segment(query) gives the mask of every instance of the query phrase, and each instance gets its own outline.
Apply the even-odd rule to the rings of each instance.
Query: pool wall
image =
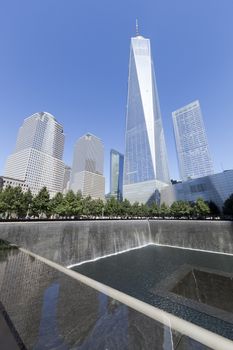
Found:
[[[168,220],[158,221],[150,220],[150,227],[152,238],[152,242],[158,244],[176,246],[186,248],[204,250],[233,254],[233,222],[229,221],[209,221],[205,220],[201,221],[185,220]]]
[[[47,222],[32,222],[0,223],[0,238],[5,239],[12,243],[16,244],[34,253],[66,266],[88,260],[92,260],[104,256],[143,246],[152,243],[164,245],[175,246],[192,249],[198,249],[233,254],[233,222],[223,221],[160,220],[115,220],[110,221],[81,221]]]

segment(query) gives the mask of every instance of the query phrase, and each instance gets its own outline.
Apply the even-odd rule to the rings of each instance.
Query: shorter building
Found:
[[[199,197],[206,201],[212,201],[221,209],[225,201],[233,192],[233,170],[226,170],[226,171],[216,174],[198,178],[194,179],[188,180],[184,182],[171,185],[161,190],[161,195],[160,202],[170,205],[175,201],[180,200],[191,202],[196,201]]]
[[[70,184],[71,172],[71,167],[67,165],[65,165],[64,173],[63,188],[63,194],[66,194],[68,192]]]
[[[124,190],[127,191],[127,195],[123,198],[129,200],[132,205],[135,202],[137,202],[145,204],[149,204],[155,202],[159,205],[160,203],[160,194],[163,188],[166,188],[170,186],[158,180],[150,180],[152,181],[147,181],[128,185],[124,185]]]
[[[23,192],[26,192],[28,189],[29,188],[25,181],[26,180],[21,180],[8,177],[2,176],[0,176],[0,190],[3,189],[4,189],[8,186],[15,187],[21,187]]]
[[[123,176],[124,160],[124,156],[120,153],[117,151],[112,149],[110,152],[110,195],[114,197],[118,200],[121,201],[123,198]]]
[[[200,178],[201,177],[214,174],[213,165],[209,150],[200,104],[198,100],[197,100],[173,112],[172,115],[176,145],[180,176],[183,181],[190,179]]]
[[[104,199],[105,191],[105,179],[103,175],[104,157],[104,149],[102,141],[94,135],[87,133],[78,139],[75,146],[73,160],[71,175],[70,188],[72,190],[76,193],[80,190],[83,196],[90,196],[94,199]]]
[[[80,191],[84,197],[89,196],[90,196],[94,199],[103,199],[104,201],[105,195],[104,197],[105,189],[105,179],[102,175],[94,173],[87,171],[82,171],[75,174],[75,188],[70,187],[73,189],[75,193]]]
[[[64,137],[63,128],[61,124],[57,122],[54,116],[47,112],[40,112],[32,115],[25,119],[18,132],[15,149],[14,151],[7,159],[4,172],[4,176],[21,180],[26,183],[34,195],[38,194],[43,187],[47,187],[48,190],[51,197],[55,195],[58,192],[62,192],[63,181],[64,177],[64,163],[62,159],[64,146]]]

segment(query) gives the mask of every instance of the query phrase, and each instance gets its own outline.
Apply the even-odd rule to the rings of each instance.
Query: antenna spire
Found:
[[[136,36],[139,36],[139,30],[138,19],[136,19]]]

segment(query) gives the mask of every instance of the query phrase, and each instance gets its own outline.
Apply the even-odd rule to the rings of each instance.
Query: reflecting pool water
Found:
[[[102,259],[77,266],[73,269],[87,276],[164,310],[218,334],[233,340],[233,256],[159,246],[149,245],[149,246],[136,250]]]
[[[57,350],[97,350],[132,350],[149,349],[176,350],[190,349],[207,350],[207,347],[175,331],[115,300],[91,288],[77,280],[65,274],[34,257],[18,250],[0,252],[0,346],[1,350],[17,349],[40,350],[52,349]],[[137,288],[137,283],[133,286]]]

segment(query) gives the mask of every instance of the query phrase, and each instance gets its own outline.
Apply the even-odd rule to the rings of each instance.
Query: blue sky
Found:
[[[135,35],[135,19],[138,18],[140,33],[151,40],[154,61],[168,153],[171,178],[179,178],[171,115],[172,111],[196,99],[200,100],[208,138],[216,172],[233,167],[233,132],[233,23],[232,19],[233,7],[233,0],[121,0],[115,1],[101,0],[2,0],[0,8],[0,171],[2,175],[7,156],[13,151],[18,130],[24,118],[38,111],[47,111],[53,114],[64,127],[66,137],[64,159],[66,163],[71,164],[75,140],[88,131],[103,139],[105,147],[105,175],[107,179],[106,191],[108,191],[109,165],[109,153],[112,147],[124,153],[124,135],[126,108],[129,52],[130,37]]]

